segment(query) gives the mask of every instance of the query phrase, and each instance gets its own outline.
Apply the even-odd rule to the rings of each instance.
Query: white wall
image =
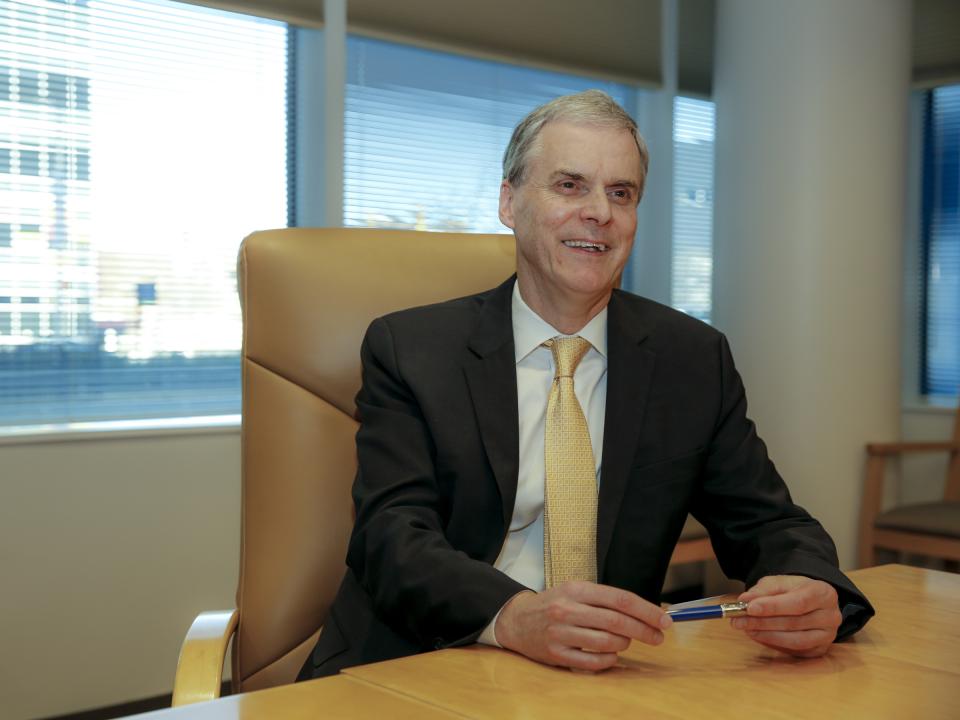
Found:
[[[900,463],[898,480],[897,468],[892,468],[890,489],[886,497],[893,502],[914,503],[942,499],[948,459],[946,452],[912,454],[904,457]],[[923,408],[915,407],[905,409],[901,417],[901,440],[908,441],[936,442],[951,440],[955,411],[951,408]]]
[[[0,446],[0,717],[12,720],[73,712],[171,692],[180,641],[193,618],[200,610],[232,607],[238,569],[240,486],[238,429],[145,437],[92,439]]]
[[[835,539],[842,567],[854,565],[865,439],[894,439],[899,427],[901,246],[904,223],[907,113],[910,61],[910,4],[851,0],[842,3],[726,0],[717,4],[714,94],[717,121],[713,320],[727,334],[746,387],[751,413],[795,499],[822,522]]]

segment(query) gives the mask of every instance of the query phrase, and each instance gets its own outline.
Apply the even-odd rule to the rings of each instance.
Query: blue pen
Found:
[[[747,615],[747,602],[736,602],[713,605],[708,605],[671,610],[667,610],[667,615],[677,622]]]

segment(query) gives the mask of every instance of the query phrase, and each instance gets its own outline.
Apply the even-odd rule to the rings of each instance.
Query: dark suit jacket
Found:
[[[493,567],[511,520],[518,478],[518,408],[511,308],[514,278],[483,294],[388,315],[371,323],[362,347],[363,384],[357,398],[361,424],[357,437],[359,468],[353,491],[357,516],[347,555],[348,570],[318,644],[301,672],[301,678],[332,674],[346,667],[474,641],[508,599],[525,588]],[[657,603],[671,554],[689,510],[706,527],[724,572],[749,584],[768,574],[801,574],[828,581],[838,589],[845,617],[840,636],[854,632],[874,613],[868,602],[838,569],[835,547],[821,525],[793,502],[746,413],[745,392],[722,333],[673,309],[615,290],[608,306],[608,376],[597,530],[598,581],[632,591]]]

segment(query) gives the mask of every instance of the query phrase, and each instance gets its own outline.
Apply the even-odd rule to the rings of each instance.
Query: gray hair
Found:
[[[524,182],[531,153],[535,150],[537,138],[545,125],[550,122],[563,121],[581,124],[589,124],[626,130],[630,132],[636,142],[640,154],[641,166],[640,186],[638,190],[638,198],[642,196],[649,162],[649,155],[646,144],[639,132],[635,122],[624,109],[605,92],[594,89],[559,97],[533,110],[515,127],[503,159],[503,179],[516,186]]]

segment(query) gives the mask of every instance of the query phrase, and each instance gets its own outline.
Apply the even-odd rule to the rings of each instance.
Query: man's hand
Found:
[[[731,619],[733,628],[745,630],[747,635],[758,643],[797,657],[817,657],[826,653],[833,642],[842,619],[839,609],[836,590],[826,582],[805,577],[781,575],[763,577],[751,588],[739,596],[738,600],[749,602],[748,615]]]
[[[563,583],[542,593],[524,592],[514,597],[502,609],[495,626],[496,639],[502,646],[546,664],[593,671],[603,670],[616,664],[618,652],[628,648],[632,638],[651,645],[659,645],[663,640],[662,629],[668,628],[673,622],[660,608],[628,591],[584,581]]]

